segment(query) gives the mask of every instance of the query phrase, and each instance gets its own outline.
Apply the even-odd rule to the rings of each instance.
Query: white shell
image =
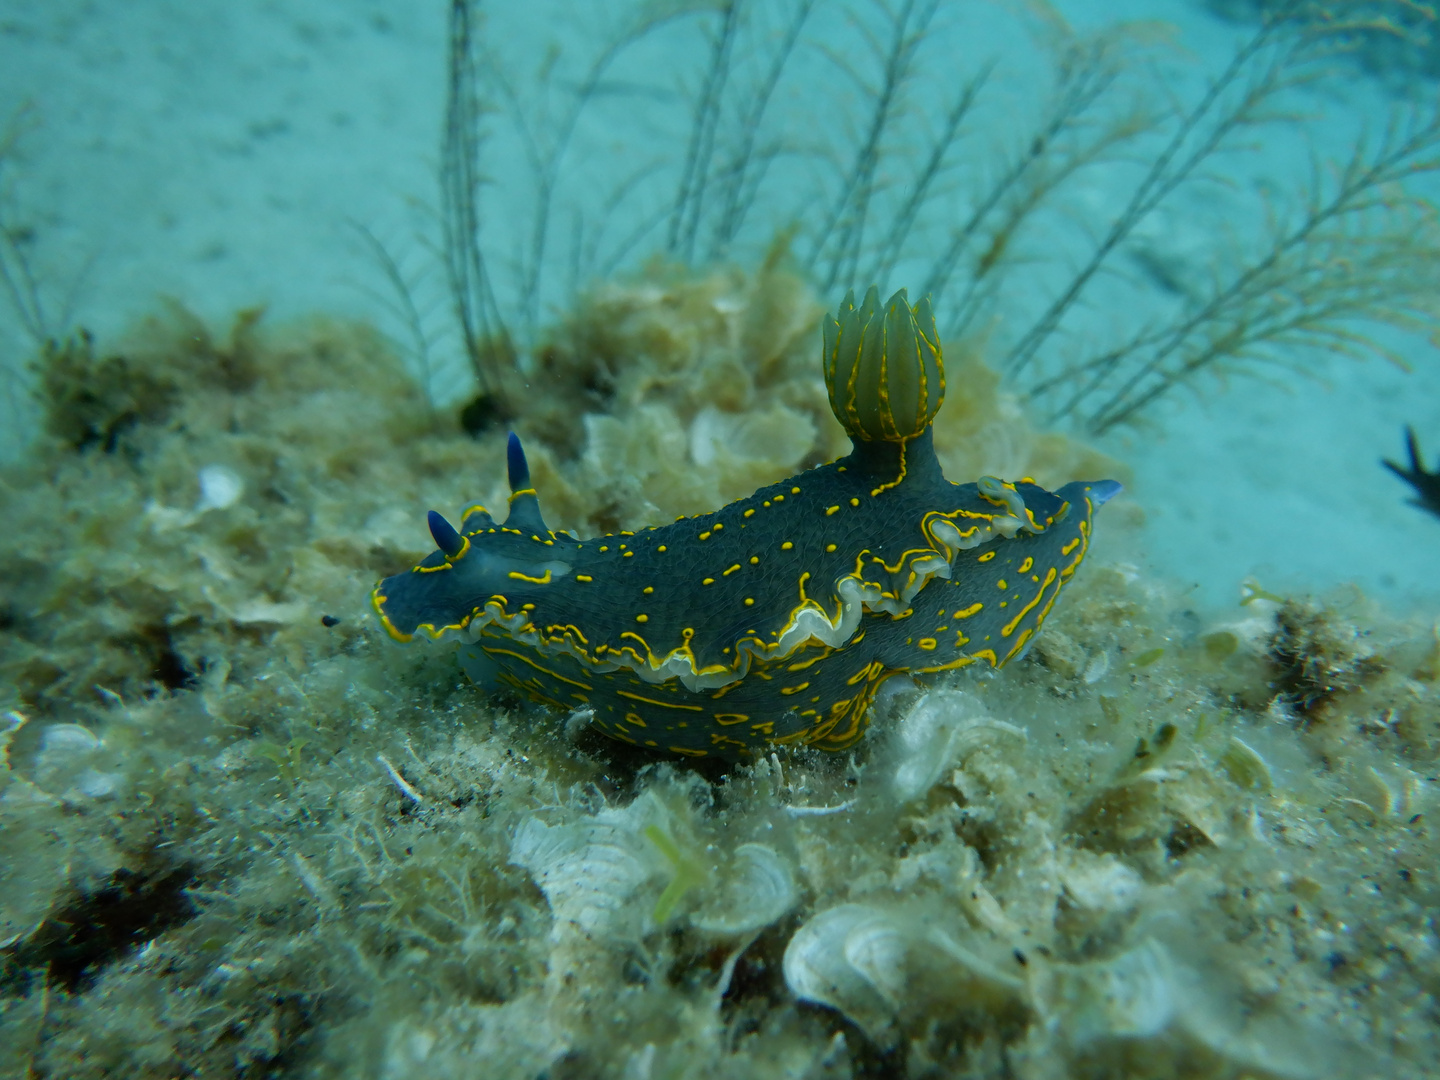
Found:
[[[195,508],[195,513],[202,513],[209,510],[227,508],[238,501],[244,490],[244,482],[238,473],[226,466],[213,464],[201,468],[198,473],[200,495]]]
[[[38,751],[33,760],[32,782],[41,789],[71,800],[104,798],[118,791],[122,777],[119,773],[99,771],[94,767],[99,753],[104,747],[103,741],[87,728],[79,725],[62,723],[47,726],[42,732]]]
[[[59,723],[50,725],[43,729],[41,740],[41,753],[48,755],[72,755],[92,753],[102,745],[100,739],[85,727],[75,724]]]
[[[85,769],[75,779],[74,790],[86,798],[97,799],[109,797],[117,792],[121,778],[119,773],[103,772],[93,769]]]
[[[1088,964],[1073,971],[1065,982],[1074,1012],[1069,1023],[1072,1040],[1081,1045],[1099,1038],[1120,1037],[1139,1038],[1154,1037],[1169,1027],[1175,1017],[1179,1003],[1173,966],[1165,950],[1150,938],[1140,945],[1105,962]]]
[[[798,930],[787,947],[782,964],[787,985],[796,998],[834,1007],[871,1034],[887,1025],[898,1010],[905,983],[906,943],[897,924],[887,913],[863,904],[843,904],[815,915]]]
[[[928,792],[959,761],[973,749],[997,738],[1011,739],[1022,742],[1027,738],[1023,729],[990,717],[974,694],[935,689],[923,695],[897,725],[891,746],[895,760],[892,782],[893,791],[900,802],[908,802]]]
[[[628,904],[654,871],[631,831],[613,824],[591,820],[576,824],[551,827],[532,817],[519,825],[511,848],[511,862],[526,868],[545,895],[558,922],[573,923],[589,934],[600,931],[628,918],[644,905]]]
[[[767,926],[785,914],[795,904],[797,892],[793,874],[787,861],[766,844],[746,843],[736,849],[731,866],[721,872],[720,885],[705,902],[691,921],[698,929],[717,934],[738,935]]]

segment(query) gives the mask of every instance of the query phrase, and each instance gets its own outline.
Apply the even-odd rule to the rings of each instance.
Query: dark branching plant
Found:
[[[953,337],[966,331],[977,317],[988,315],[997,307],[1016,238],[1037,212],[1085,167],[1120,157],[1131,143],[1154,128],[1152,112],[1115,92],[1137,42],[1124,27],[1092,36],[1058,35],[1051,41],[1057,75],[1050,100],[1038,123],[1014,149],[997,153],[993,179],[972,196],[956,222],[944,231],[946,245],[930,259],[922,290],[927,295],[947,297],[951,313],[947,333]]]
[[[718,124],[722,97],[711,103],[702,95],[697,105],[697,122],[708,112],[712,133],[704,150],[699,145],[703,123],[692,124],[693,161],[687,156],[687,173],[678,188],[672,220],[682,226],[674,230],[669,250],[690,260],[697,258],[696,238],[709,194],[715,197],[707,260],[726,258],[751,211],[769,165],[784,149],[780,139],[760,140],[777,89],[818,0],[799,0],[793,7],[760,78],[740,100],[738,130],[709,174],[715,152],[713,128]],[[728,33],[733,43],[726,47],[718,39],[713,53],[728,66],[734,51],[733,41],[744,7],[736,0],[734,18],[728,15],[721,30],[721,38]],[[712,79],[708,85],[724,86],[719,80]],[[703,178],[697,184],[694,173]]]
[[[0,131],[0,285],[5,301],[24,332],[35,345],[43,347],[57,338],[60,326],[69,321],[67,313],[57,318],[50,310],[42,290],[33,255],[34,230],[20,221],[16,209],[16,196],[10,179],[10,169],[20,140],[36,125],[34,109],[27,105],[18,109]]]
[[[1362,332],[1366,324],[1385,324],[1407,331],[1432,334],[1440,328],[1440,226],[1432,206],[1405,192],[1405,183],[1419,174],[1440,170],[1440,111],[1422,115],[1397,115],[1377,139],[1360,143],[1347,163],[1331,169],[1316,166],[1316,178],[1295,204],[1272,208],[1267,235],[1229,274],[1216,277],[1196,305],[1166,324],[1141,329],[1112,348],[1066,366],[1034,386],[1032,397],[1057,399],[1050,418],[1076,417],[1087,429],[1102,432],[1129,421],[1158,398],[1204,372],[1224,373],[1263,363],[1299,370],[1318,351],[1357,357],[1380,355],[1407,366],[1379,340]]]
[[[23,201],[13,174],[20,142],[39,124],[34,106],[22,104],[0,128],[0,309],[6,309],[34,351],[30,364],[10,363],[3,372],[3,397],[9,418],[0,424],[0,455],[8,456],[24,445],[26,432],[33,430],[39,380],[64,357],[87,354],[92,344],[89,335],[75,325],[76,300],[91,263],[84,262],[70,280],[67,288],[56,290],[39,257],[40,236],[23,209]]]
[[[464,424],[473,431],[513,413],[513,376],[520,351],[533,345],[540,321],[544,276],[551,261],[558,193],[577,126],[594,100],[614,90],[608,81],[618,60],[632,47],[664,24],[692,13],[696,5],[680,0],[644,5],[595,55],[577,85],[565,84],[554,56],[542,68],[539,87],[519,88],[515,77],[483,36],[480,0],[451,0],[446,110],[440,170],[442,241],[448,280],[464,348],[472,366],[478,394],[467,407]],[[485,251],[482,189],[489,181],[481,158],[489,137],[487,122],[499,111],[511,122],[528,169],[532,198],[528,236],[512,272],[518,284],[512,304],[502,307]],[[612,193],[600,216],[607,221],[650,169],[641,169]],[[597,243],[577,234],[571,245],[572,281],[580,278],[583,255],[595,258]],[[583,234],[583,224],[578,220],[574,233]]]
[[[505,400],[505,369],[514,356],[510,335],[497,303],[482,245],[480,188],[482,183],[481,152],[484,142],[483,118],[486,112],[478,88],[476,5],[470,0],[453,0],[450,7],[448,75],[440,171],[442,246],[452,301],[466,356],[472,366],[477,392],[471,406],[482,412],[509,413]],[[389,274],[403,296],[409,290]],[[404,302],[409,310],[415,306],[407,296]]]
[[[879,4],[881,35],[861,24],[861,33],[871,57],[878,67],[878,78],[871,78],[854,67],[847,56],[833,48],[826,51],[836,67],[860,88],[870,107],[849,165],[841,174],[842,181],[820,224],[809,237],[810,253],[807,262],[827,293],[841,281],[854,281],[865,246],[866,230],[878,184],[878,172],[887,147],[885,140],[905,104],[906,90],[915,77],[918,51],[937,14],[939,0],[901,0],[897,8]],[[961,110],[952,127],[952,142],[966,108]],[[937,169],[943,160],[946,146],[942,142],[938,151]],[[961,93],[961,102],[974,94]]]
[[[1066,318],[1124,241],[1183,185],[1206,177],[1206,170],[1241,134],[1289,117],[1280,110],[1283,93],[1317,78],[1360,29],[1376,28],[1369,7],[1350,19],[1345,6],[1297,2],[1276,6],[1195,103],[1171,119],[1170,132],[1126,203],[1066,285],[1010,349],[1002,367],[1034,399],[1048,407],[1050,423],[1067,419],[1096,434],[1129,422],[1159,398],[1203,373],[1226,374],[1264,363],[1299,369],[1318,350],[1354,356],[1390,353],[1362,330],[1366,324],[1386,324],[1406,330],[1434,331],[1440,311],[1440,235],[1432,209],[1406,183],[1440,167],[1440,110],[1398,109],[1381,136],[1362,140],[1342,165],[1313,162],[1309,189],[1268,208],[1268,228],[1259,240],[1226,253],[1197,302],[1165,324],[1148,326],[1035,377],[1042,348],[1063,330]]]
[[[357,222],[351,222],[353,228],[381,271],[387,287],[383,290],[375,289],[367,290],[375,301],[402,326],[413,357],[427,406],[434,412],[436,372],[436,335],[431,329],[434,319],[418,298],[429,291],[425,287],[429,268],[426,264],[413,268],[404,267],[395,252],[369,228]],[[475,355],[473,350],[481,340],[473,331],[470,321],[462,311],[457,319],[466,344],[467,355]],[[477,382],[481,372],[475,371]]]
[[[822,291],[904,276],[946,313],[949,336],[983,330],[1003,375],[1051,420],[1099,433],[1134,420],[1159,399],[1203,374],[1231,374],[1264,362],[1298,366],[1317,349],[1353,355],[1385,352],[1364,330],[1375,323],[1422,331],[1436,328],[1436,219],[1410,182],[1440,165],[1440,112],[1402,112],[1337,167],[1317,162],[1309,188],[1266,209],[1264,227],[1214,250],[1208,281],[1187,288],[1188,304],[1137,329],[1117,320],[1110,341],[1094,329],[1098,285],[1126,287],[1120,257],[1186,189],[1216,180],[1224,160],[1263,125],[1292,122],[1286,94],[1320,75],[1356,35],[1386,28],[1371,2],[1280,0],[1192,101],[1164,101],[1147,27],[1126,25],[1081,35],[1051,16],[1033,37],[1052,60],[1050,85],[982,142],[977,121],[1000,95],[1004,65],[983,55],[957,74],[954,53],[940,47],[954,5],[946,0],[659,0],[639,5],[568,82],[554,54],[527,83],[479,31],[478,0],[451,0],[450,76],[442,170],[444,252],[451,292],[478,388],[503,413],[507,373],[536,341],[543,303],[565,264],[571,293],[649,250],[688,267],[758,258],[786,236],[800,266]],[[501,293],[482,245],[487,125],[502,114],[529,173],[528,220]],[[657,133],[655,150],[597,170],[611,186],[589,182],[592,160],[575,153],[588,111],[624,99],[610,123]],[[1113,215],[1075,225],[1077,177],[1100,165],[1136,178]],[[1069,220],[1071,245],[1057,247],[1050,234]],[[556,222],[571,214],[567,258]]]

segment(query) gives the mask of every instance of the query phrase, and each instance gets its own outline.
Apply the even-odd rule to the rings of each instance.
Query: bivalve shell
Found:
[[[589,820],[575,825],[549,826],[533,817],[519,825],[512,846],[510,861],[527,869],[547,898],[558,923],[573,923],[586,933],[604,932],[643,907],[627,903],[656,871],[630,831],[614,824]]]
[[[787,947],[782,965],[787,986],[798,999],[834,1007],[873,1037],[891,1023],[899,1009],[905,984],[906,942],[897,923],[886,912],[861,904],[843,904],[815,915],[798,930]]]
[[[707,932],[724,935],[741,935],[767,926],[785,914],[796,903],[797,891],[793,874],[787,861],[768,845],[747,842],[736,849],[730,867],[720,874],[720,886],[703,904],[691,921],[696,927]]]
[[[996,739],[1007,739],[1022,742],[1027,738],[1024,730],[1008,723],[991,718],[973,693],[934,689],[923,695],[899,723],[892,744],[895,761],[892,782],[894,792],[901,802],[908,802],[928,792],[958,762],[975,749]]]

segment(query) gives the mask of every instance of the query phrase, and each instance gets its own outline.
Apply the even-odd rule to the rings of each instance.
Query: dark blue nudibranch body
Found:
[[[876,690],[893,674],[945,671],[983,660],[997,668],[1022,653],[1087,553],[1093,511],[1120,489],[1114,481],[1076,482],[1052,494],[1029,481],[953,484],[944,477],[933,449],[929,424],[944,398],[943,363],[928,301],[911,308],[902,290],[881,308],[874,288],[858,310],[850,298],[826,328],[825,372],[834,411],[853,438],[851,455],[760,490],[719,510],[652,529],[581,540],[545,526],[517,437],[509,443],[510,509],[503,526],[479,505],[466,510],[459,531],[432,511],[431,530],[439,549],[410,571],[385,579],[372,592],[375,609],[392,637],[459,638],[463,663],[478,681],[500,680],[527,696],[563,709],[590,708],[596,725],[613,737],[663,752],[733,758],[787,742],[842,750],[863,735]]]

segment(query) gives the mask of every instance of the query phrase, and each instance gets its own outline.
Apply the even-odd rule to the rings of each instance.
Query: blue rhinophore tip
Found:
[[[457,557],[465,547],[465,540],[440,512],[431,510],[428,514],[428,525],[437,547],[449,558]]]
[[[1123,491],[1123,485],[1113,480],[1094,481],[1088,485],[1087,493],[1097,508],[1106,503]]]
[[[531,486],[529,470],[521,442],[518,436],[513,431],[509,433],[507,448],[507,464],[509,484],[512,492],[524,490]]]

